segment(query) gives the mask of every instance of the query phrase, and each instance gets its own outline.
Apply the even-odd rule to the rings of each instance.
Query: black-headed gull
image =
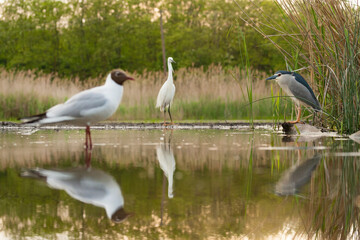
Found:
[[[164,114],[164,125],[166,125],[165,119],[166,115],[166,107],[168,107],[168,112],[170,117],[171,123],[172,124],[173,124],[172,115],[171,117],[170,109],[175,93],[175,86],[173,82],[173,68],[171,62],[175,63],[175,62],[172,57],[168,57],[168,77],[166,81],[161,88],[158,94],[157,99],[156,108],[160,108],[161,113],[163,110]]]
[[[21,174],[22,177],[27,177],[41,179],[45,180],[50,187],[52,188],[66,191],[71,197],[82,202],[104,208],[109,219],[117,223],[121,222],[131,215],[124,210],[124,199],[119,185],[112,176],[100,170],[92,168],[80,168],[64,170],[49,170],[38,168],[34,169],[23,170]]]
[[[32,124],[37,125],[50,124],[62,122],[86,126],[86,139],[85,144],[86,148],[92,148],[92,143],[90,131],[90,125],[107,119],[115,113],[121,101],[123,93],[123,83],[128,80],[133,80],[133,78],[128,76],[121,70],[114,70],[108,74],[106,81],[104,85],[92,88],[81,92],[73,96],[64,103],[56,105],[49,109],[44,113],[32,116],[26,117],[19,119],[25,124]]]

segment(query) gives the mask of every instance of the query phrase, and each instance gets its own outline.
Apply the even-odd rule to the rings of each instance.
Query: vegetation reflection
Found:
[[[58,238],[63,235],[72,238],[97,238],[116,239],[124,237],[149,238],[210,238],[225,239],[230,237],[257,239],[289,237],[309,238],[320,237],[329,239],[355,237],[359,230],[359,164],[354,155],[358,154],[359,144],[350,141],[328,138],[287,138],[264,131],[169,131],[94,131],[94,137],[105,144],[95,146],[92,152],[91,166],[85,167],[89,157],[81,150],[83,133],[63,132],[38,132],[26,137],[10,133],[4,135],[0,150],[2,159],[13,159],[13,163],[0,161],[0,219],[1,233],[14,239],[30,237]],[[73,192],[86,189],[83,184],[72,191],[59,191],[59,184],[54,188],[53,183],[18,177],[23,167],[31,169],[56,169],[62,173],[76,172],[95,181],[100,176],[107,181],[96,181],[101,191],[106,192],[109,184],[120,190],[112,203],[126,208],[125,213],[133,215],[118,225],[110,220],[111,213],[103,206],[76,196]],[[169,170],[166,176],[160,154],[167,155]],[[14,157],[14,151],[19,149],[23,151]],[[279,186],[288,186],[281,191]]]

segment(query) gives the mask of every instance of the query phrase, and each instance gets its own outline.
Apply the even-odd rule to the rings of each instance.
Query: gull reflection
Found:
[[[157,146],[156,151],[157,157],[160,164],[160,167],[163,171],[168,180],[168,196],[169,198],[173,198],[173,176],[175,171],[175,167],[176,165],[174,155],[172,149],[170,145],[172,135],[172,131],[171,133],[168,142],[166,142],[166,135],[164,135],[164,142]]]
[[[322,156],[317,154],[313,157],[299,164],[293,166],[287,170],[276,184],[275,189],[276,194],[281,195],[293,195],[297,193],[300,188],[308,182],[311,178],[312,173],[316,168]]]
[[[67,169],[50,170],[38,168],[22,170],[21,177],[28,177],[43,180],[52,188],[66,191],[71,197],[85,203],[91,204],[105,209],[108,218],[117,223],[124,221],[130,214],[124,211],[124,199],[119,185],[113,177],[104,171],[97,169],[91,168],[87,167],[83,167]],[[87,166],[91,159],[86,159]],[[91,154],[86,156],[91,156]]]

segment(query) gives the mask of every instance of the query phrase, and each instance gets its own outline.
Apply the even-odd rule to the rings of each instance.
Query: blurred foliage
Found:
[[[162,69],[162,57],[159,18],[159,8],[163,13],[165,38],[167,55],[173,57],[178,63],[177,67],[202,66],[208,66],[213,63],[219,63],[225,66],[237,66],[242,64],[241,47],[239,43],[239,31],[244,32],[248,43],[247,49],[252,67],[264,71],[272,71],[286,67],[283,58],[276,48],[246,23],[238,20],[240,10],[231,1],[215,0],[210,1],[200,0],[178,0],[161,2],[157,0],[140,1],[130,0],[71,0],[67,1],[47,0],[5,0],[0,6],[1,10],[0,27],[0,66],[14,70],[33,70],[56,74],[61,77],[78,77],[82,79],[101,76],[115,68],[121,68],[131,72],[136,71],[141,72],[146,69],[150,71]],[[248,1],[238,1],[241,11],[245,11],[256,22],[266,22],[267,18],[274,20],[284,21],[275,2],[263,0],[256,3],[268,16],[259,15]],[[276,32],[269,28],[267,34],[271,35]]]

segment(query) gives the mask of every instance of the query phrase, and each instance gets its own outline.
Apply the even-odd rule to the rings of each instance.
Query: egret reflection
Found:
[[[28,177],[46,181],[49,187],[60,190],[63,190],[73,198],[82,202],[106,209],[105,210],[108,218],[117,223],[124,221],[124,220],[131,215],[124,210],[124,199],[119,185],[111,175],[99,169],[91,168],[89,166],[91,159],[86,159],[86,167],[81,167],[75,168],[51,170],[39,168],[28,169],[24,169],[21,174],[22,177]],[[85,156],[91,156],[91,153]]]
[[[308,159],[301,163],[293,166],[284,173],[280,179],[276,184],[275,189],[276,194],[281,195],[293,195],[297,193],[300,188],[308,182],[311,178],[312,173],[316,168],[321,159],[321,155],[316,154],[313,158]]]
[[[156,151],[158,162],[159,160],[160,167],[163,171],[168,180],[168,196],[169,198],[173,198],[173,177],[175,170],[176,164],[173,152],[170,144],[172,135],[172,132],[169,137],[168,142],[166,142],[166,135],[164,135],[164,142],[160,143],[161,144],[157,146]]]

